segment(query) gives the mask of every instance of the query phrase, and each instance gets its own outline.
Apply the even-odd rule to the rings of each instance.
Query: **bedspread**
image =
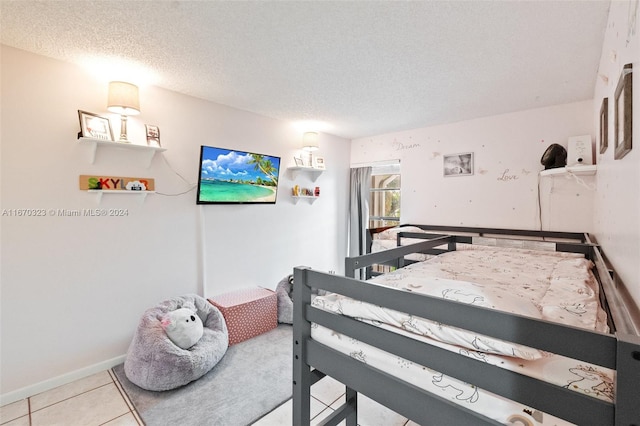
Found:
[[[375,285],[382,285],[437,297],[603,332],[607,332],[606,317],[598,302],[598,284],[591,271],[592,263],[579,254],[496,247],[482,247],[446,253],[429,260],[413,264],[370,280]],[[330,294],[314,298],[313,306],[344,315],[489,363],[608,401],[613,401],[613,371],[528,347],[498,340],[336,294]],[[434,389],[455,388],[452,399],[465,404],[481,405],[475,403],[485,392],[394,356],[384,361],[380,350],[315,325],[311,331],[314,338],[364,362],[376,364],[387,372],[394,366],[408,377],[425,376],[418,380]],[[484,397],[489,412],[494,411],[497,396]],[[514,406],[510,406],[502,413],[513,413]],[[469,396],[460,400],[460,395]]]
[[[532,302],[538,309],[543,319],[596,331],[607,332],[606,315],[599,305],[598,283],[591,271],[592,263],[579,254],[496,247],[472,246],[462,246],[463,250],[446,253],[426,261],[414,264],[382,276],[375,277],[370,281],[384,285],[439,297],[447,297],[438,286],[432,286],[439,281],[433,278],[441,278],[469,283],[469,287],[479,291],[481,297],[486,293],[509,294]],[[517,313],[517,309],[501,309],[510,312]],[[456,297],[452,292],[448,298]],[[525,310],[521,315],[527,315]]]

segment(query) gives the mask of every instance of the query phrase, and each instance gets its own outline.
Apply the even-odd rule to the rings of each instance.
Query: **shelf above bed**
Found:
[[[579,165],[577,166],[568,166],[540,171],[540,176],[566,176],[571,174],[576,175],[580,175],[584,176],[595,175],[597,171],[597,165]]]

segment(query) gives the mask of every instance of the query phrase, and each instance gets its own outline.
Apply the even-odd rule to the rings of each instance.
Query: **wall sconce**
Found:
[[[116,113],[121,115],[121,127],[120,142],[131,143],[127,138],[127,116],[132,115],[136,115],[140,113],[138,87],[129,83],[119,81],[109,82],[108,104],[107,109],[111,112]]]
[[[307,151],[314,151],[318,149],[318,133],[316,132],[307,132],[303,134],[303,149]]]

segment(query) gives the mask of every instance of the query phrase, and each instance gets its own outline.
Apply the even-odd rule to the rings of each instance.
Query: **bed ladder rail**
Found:
[[[357,392],[347,386],[346,401],[340,406],[330,415],[318,424],[318,426],[336,426],[344,420],[352,418],[355,425],[357,422]]]
[[[640,424],[640,390],[638,389],[640,385],[640,337],[629,335],[617,335],[618,342],[617,347],[616,384],[616,399],[615,426],[632,426]]]
[[[329,312],[313,307],[307,307],[307,316],[309,320],[346,336],[357,336],[358,340],[415,363],[427,367],[440,373],[474,385],[487,391],[518,401],[524,405],[531,406],[543,411],[550,405],[559,406],[558,410],[553,414],[577,424],[612,424],[614,416],[613,404],[537,379],[495,366],[473,358],[397,334],[354,319]],[[324,368],[322,363],[316,363],[320,369]],[[326,370],[327,375],[332,375],[331,370]]]
[[[310,408],[311,386],[323,377],[326,373],[317,368],[312,369],[305,357],[307,346],[311,338],[311,322],[307,320],[305,313],[305,307],[311,304],[311,288],[307,284],[307,272],[310,268],[300,267],[294,269],[294,281],[300,285],[294,285],[293,340],[293,380],[292,384],[293,402],[293,424],[297,426],[310,425]],[[346,426],[357,426],[357,392],[347,387],[346,396],[347,402],[334,413],[324,420],[323,425],[332,426],[339,424],[342,420],[346,420]]]
[[[310,340],[309,363],[317,365],[330,376],[338,377],[347,386],[357,391],[364,390],[362,394],[386,406],[392,410],[422,425],[432,425],[451,424],[452,419],[456,419],[457,424],[480,425],[501,425],[495,421],[388,374],[312,340]],[[402,398],[389,398],[389,395],[402,395]]]
[[[421,242],[384,251],[355,257],[347,257],[345,260],[345,275],[354,279],[356,270],[370,266],[374,264],[386,262],[393,260],[397,261],[396,267],[400,267],[404,266],[404,255],[426,251],[442,245],[455,242],[455,237],[449,236],[431,239]]]
[[[499,228],[466,227],[452,226],[428,225],[410,224],[402,224],[401,226],[412,226],[420,228],[426,231],[437,231],[449,234],[455,233],[460,234],[468,234],[480,236],[486,236],[507,235],[529,237],[535,237],[561,239],[571,239],[583,242],[587,239],[584,233],[576,232],[551,231],[533,230],[526,230]]]

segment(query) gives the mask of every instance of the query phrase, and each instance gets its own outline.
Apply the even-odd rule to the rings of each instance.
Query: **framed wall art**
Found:
[[[325,162],[324,157],[322,157],[314,156],[313,161],[313,167],[317,169],[324,170],[325,168]]]
[[[632,147],[632,64],[629,63],[624,66],[616,88],[614,102],[614,158],[617,160],[622,158],[631,151]]]
[[[78,138],[83,137],[108,141],[113,141],[113,135],[109,119],[95,114],[80,110],[78,110],[81,131],[78,134]]]
[[[443,156],[443,173],[445,177],[458,176],[469,176],[474,174],[474,153],[460,153],[458,154],[449,154]]]
[[[160,138],[160,132],[158,126],[152,125],[146,125],[145,124],[147,145],[150,146],[161,147]]]
[[[602,154],[607,151],[608,145],[608,98],[604,98],[601,105],[599,118],[599,130],[600,148],[599,152]]]

